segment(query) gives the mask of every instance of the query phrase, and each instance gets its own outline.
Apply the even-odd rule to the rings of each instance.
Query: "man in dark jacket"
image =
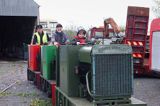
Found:
[[[68,42],[68,38],[66,34],[62,31],[63,27],[61,24],[57,24],[55,33],[53,33],[52,38],[52,43],[53,41],[55,45],[64,45]]]

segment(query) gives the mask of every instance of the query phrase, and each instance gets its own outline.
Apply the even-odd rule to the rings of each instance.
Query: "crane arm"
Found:
[[[104,27],[107,34],[108,32],[109,24],[110,24],[114,31],[114,32],[118,34],[119,32],[120,34],[120,28],[116,23],[113,18],[108,18],[104,20]]]

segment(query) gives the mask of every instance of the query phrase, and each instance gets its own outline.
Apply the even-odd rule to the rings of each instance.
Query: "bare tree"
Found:
[[[64,30],[65,34],[69,36],[68,37],[71,41],[73,39],[76,34],[76,31],[75,30],[67,29],[69,30]]]
[[[123,25],[120,26],[120,31],[123,32],[125,32],[125,26]]]
[[[153,0],[155,4],[152,8],[152,9],[154,13],[157,18],[160,18],[160,0]]]

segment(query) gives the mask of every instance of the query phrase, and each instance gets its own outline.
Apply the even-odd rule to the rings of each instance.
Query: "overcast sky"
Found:
[[[71,26],[69,25],[83,26],[84,28],[94,26],[101,26],[103,25],[103,21],[105,18],[112,17],[114,18],[118,25],[126,25],[127,7],[130,6],[138,6],[149,7],[150,9],[150,20],[154,18],[154,16],[152,12],[152,6],[154,5],[153,0],[35,0],[40,6],[40,15],[41,19],[53,19],[58,21],[58,22],[63,24],[63,26]]]

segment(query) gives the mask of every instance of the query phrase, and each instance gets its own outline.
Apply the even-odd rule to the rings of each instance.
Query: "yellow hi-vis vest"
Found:
[[[47,38],[47,34],[44,32],[43,36],[42,41],[43,44],[48,42]],[[40,43],[40,36],[38,32],[35,33],[35,34],[37,38],[37,42],[40,46],[41,41]]]

